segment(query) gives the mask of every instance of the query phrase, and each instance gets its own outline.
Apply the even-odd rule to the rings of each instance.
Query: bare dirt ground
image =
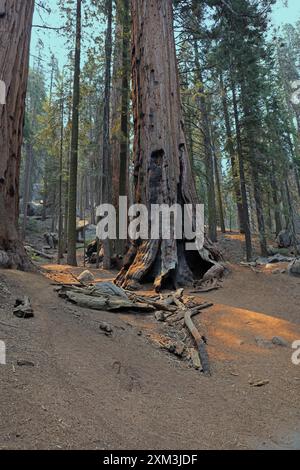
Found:
[[[300,366],[292,365],[290,344],[300,337],[300,279],[289,277],[286,273],[271,274],[272,269],[261,268],[259,273],[235,264],[224,281],[222,289],[201,295],[202,300],[211,299],[215,305],[199,315],[198,326],[208,339],[208,348],[212,369],[212,377],[205,377],[154,343],[158,323],[149,315],[136,315],[99,312],[79,308],[59,298],[52,284],[53,277],[58,281],[73,280],[69,272],[78,274],[83,268],[72,269],[65,266],[48,266],[52,280],[42,275],[8,271],[0,271],[0,339],[7,344],[7,365],[1,365],[0,449],[213,449],[300,448]],[[14,317],[12,311],[15,298],[25,294],[30,297],[35,314],[34,318],[25,320]],[[261,344],[257,341],[258,337],[268,340],[274,336],[282,336],[288,343],[288,347]],[[107,338],[99,328],[100,320],[108,321],[114,328],[113,336]],[[35,366],[19,366],[18,361],[32,361]],[[101,278],[111,278],[113,273],[100,273]],[[266,381],[265,385],[256,388],[253,383]]]

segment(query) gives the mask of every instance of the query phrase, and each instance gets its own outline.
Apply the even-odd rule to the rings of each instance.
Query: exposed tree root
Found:
[[[197,278],[205,282],[212,278],[221,277],[224,271],[224,267],[218,262],[222,257],[219,251],[208,240],[202,250],[191,252],[184,252],[184,241],[168,240],[147,240],[138,245],[133,244],[125,258],[123,267],[116,278],[115,283],[124,288],[138,290],[143,282],[153,282],[156,292],[160,291],[163,287],[169,287],[176,289],[180,286],[187,286],[192,285]]]
[[[29,258],[24,248],[24,247],[20,241],[15,241],[10,243],[8,247],[5,246],[5,250],[0,248],[0,268],[9,269],[16,269],[26,271],[34,271],[35,267]]]

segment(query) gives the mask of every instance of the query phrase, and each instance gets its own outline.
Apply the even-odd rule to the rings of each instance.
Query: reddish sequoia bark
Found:
[[[181,110],[181,106],[173,29],[172,0],[132,0],[132,61],[133,83],[133,102],[135,137],[134,144],[135,166],[134,174],[135,182],[135,202],[145,204],[150,212],[151,204],[196,204],[197,199],[188,156]],[[154,281],[155,289],[160,289],[163,283],[169,279],[175,284],[189,284],[194,278],[190,262],[190,252],[185,252],[184,240],[150,240],[142,241],[130,250],[125,265],[115,281],[124,286],[134,285],[145,280]],[[207,248],[202,250],[197,267],[198,274],[202,274],[214,264],[212,247],[207,240]]]
[[[6,84],[6,104],[0,104],[0,231],[0,267],[16,267],[22,269],[29,268],[30,264],[19,237],[18,228],[19,202],[19,177],[25,101],[28,73],[29,51],[31,28],[34,5],[34,0],[5,0],[1,2],[0,23],[0,79]]]

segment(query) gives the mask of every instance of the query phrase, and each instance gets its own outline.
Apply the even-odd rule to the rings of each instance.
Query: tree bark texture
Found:
[[[0,267],[16,267],[20,269],[29,269],[30,263],[20,240],[18,229],[19,201],[19,179],[25,103],[28,75],[29,52],[32,20],[34,5],[34,0],[3,0],[1,4],[0,29],[0,80],[4,82],[6,87],[6,104],[0,104],[0,215],[1,219],[0,228]]]
[[[132,0],[132,59],[134,127],[135,134],[134,143],[134,168],[135,202],[146,205],[150,214],[151,204],[197,204],[197,198],[188,155],[183,124],[173,28],[172,0]],[[154,283],[155,288],[159,290],[167,280],[172,280],[174,285],[191,283],[194,276],[188,261],[190,253],[185,251],[184,240],[176,240],[174,237],[170,239],[147,240],[139,242],[130,251],[124,267],[116,279],[119,284],[126,286],[148,280]],[[197,267],[202,274],[215,263],[209,249],[203,248]]]

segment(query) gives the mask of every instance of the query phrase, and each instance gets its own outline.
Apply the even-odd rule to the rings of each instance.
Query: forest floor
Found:
[[[222,239],[232,264],[221,289],[201,295],[201,300],[211,300],[215,306],[202,312],[198,321],[208,341],[207,345],[212,371],[212,377],[205,376],[159,346],[160,324],[150,315],[122,314],[94,311],[77,307],[60,298],[54,290],[53,281],[66,282],[74,280],[72,276],[82,272],[83,268],[72,268],[68,266],[46,265],[47,274],[0,271],[0,339],[7,344],[7,365],[1,365],[0,449],[238,449],[271,448],[300,449],[300,366],[293,365],[291,343],[300,338],[300,280],[278,271],[286,268],[286,264],[260,268],[258,272],[238,264],[238,254],[241,242],[238,235],[231,234]],[[19,319],[12,315],[14,300],[22,295],[30,296],[35,316],[31,319]],[[108,337],[98,328],[101,319],[113,325],[113,334]],[[274,336],[280,336],[288,342],[287,347],[273,345],[268,341]],[[112,279],[116,273],[91,270],[100,279]],[[33,365],[18,365],[18,361],[31,361]],[[266,385],[252,386],[261,381]]]

